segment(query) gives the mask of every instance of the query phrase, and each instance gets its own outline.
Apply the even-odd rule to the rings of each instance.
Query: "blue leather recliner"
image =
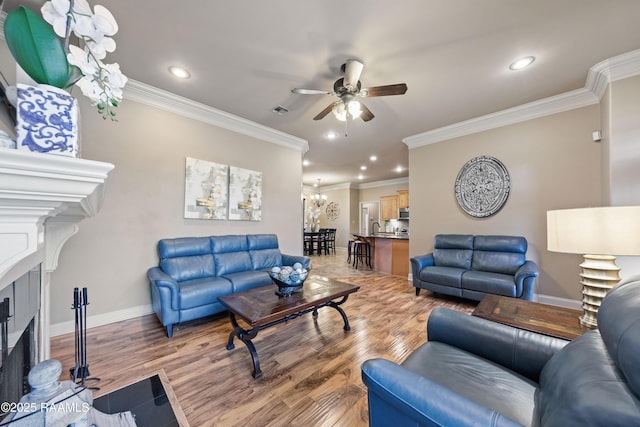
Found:
[[[362,378],[368,389],[370,426],[556,426],[560,427],[583,426],[627,427],[640,425],[640,275],[615,286],[602,301],[598,316],[598,329],[586,333],[570,342],[522,330],[443,308],[434,309],[428,320],[428,342],[417,349],[400,365],[381,359],[368,360],[362,366]]]
[[[534,284],[539,271],[535,262],[526,259],[527,239],[521,236],[503,236],[493,235],[483,236],[448,234],[437,234],[434,240],[434,249],[432,253],[410,258],[413,284],[418,296],[421,289],[426,289],[434,292],[476,300],[481,300],[487,293],[531,300],[533,296]]]
[[[276,234],[256,234],[254,235],[235,235],[162,239],[158,244],[159,266],[150,268],[147,275],[150,282],[152,306],[162,324],[166,328],[168,337],[172,337],[172,328],[174,324],[209,316],[223,311],[227,309],[218,301],[218,297],[262,286],[274,285],[267,271],[276,266],[292,266],[298,262],[306,269],[310,269],[310,257],[281,254]]]

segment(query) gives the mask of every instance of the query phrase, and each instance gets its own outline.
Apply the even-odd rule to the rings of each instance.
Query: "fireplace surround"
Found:
[[[59,254],[67,240],[79,231],[79,222],[98,213],[103,202],[109,175],[114,168],[113,164],[82,159],[30,152],[0,147],[0,297],[10,296],[11,316],[8,331],[8,347],[13,349],[25,330],[30,332],[26,334],[32,342],[28,351],[33,353],[34,363],[48,359],[50,352],[50,300],[51,274],[57,267]],[[21,317],[26,317],[26,323],[22,321]]]

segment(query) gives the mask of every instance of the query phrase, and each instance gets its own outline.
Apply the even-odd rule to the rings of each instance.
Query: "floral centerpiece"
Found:
[[[29,9],[23,6],[18,7],[7,16],[4,24],[5,37],[8,46],[17,63],[36,83],[50,85],[64,90],[76,84],[85,96],[89,98],[103,117],[115,120],[115,109],[121,101],[127,78],[121,73],[118,63],[106,64],[102,62],[107,53],[115,50],[116,44],[112,37],[118,30],[117,24],[111,13],[103,6],[95,5],[93,12],[86,0],[52,0],[45,3],[40,10],[44,20]],[[81,47],[69,44],[71,33],[81,41]],[[60,39],[64,39],[64,46]]]

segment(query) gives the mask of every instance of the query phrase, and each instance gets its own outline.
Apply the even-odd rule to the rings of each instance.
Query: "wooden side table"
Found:
[[[506,324],[514,327],[568,340],[576,338],[591,329],[580,324],[579,318],[583,311],[518,299],[493,295],[486,295],[476,308],[472,315],[500,323]]]

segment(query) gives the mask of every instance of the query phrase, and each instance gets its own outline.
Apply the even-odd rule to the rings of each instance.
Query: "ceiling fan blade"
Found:
[[[314,120],[320,120],[322,119],[331,112],[335,103],[336,102],[332,103],[323,110],[312,119]]]
[[[363,121],[367,122],[371,120],[375,117],[371,111],[362,103],[360,103],[361,111],[360,117]]]
[[[384,96],[395,95],[401,95],[407,92],[407,86],[404,82],[400,84],[396,84],[381,86],[372,87],[368,88],[362,90],[363,96],[370,97]]]
[[[345,67],[344,86],[347,88],[352,90],[356,88],[361,74],[363,69],[363,63],[356,60],[351,59],[346,61]]]
[[[299,88],[295,88],[290,91],[293,93],[309,95],[313,95],[317,94],[328,95],[332,94],[332,92],[324,90],[309,89]]]

